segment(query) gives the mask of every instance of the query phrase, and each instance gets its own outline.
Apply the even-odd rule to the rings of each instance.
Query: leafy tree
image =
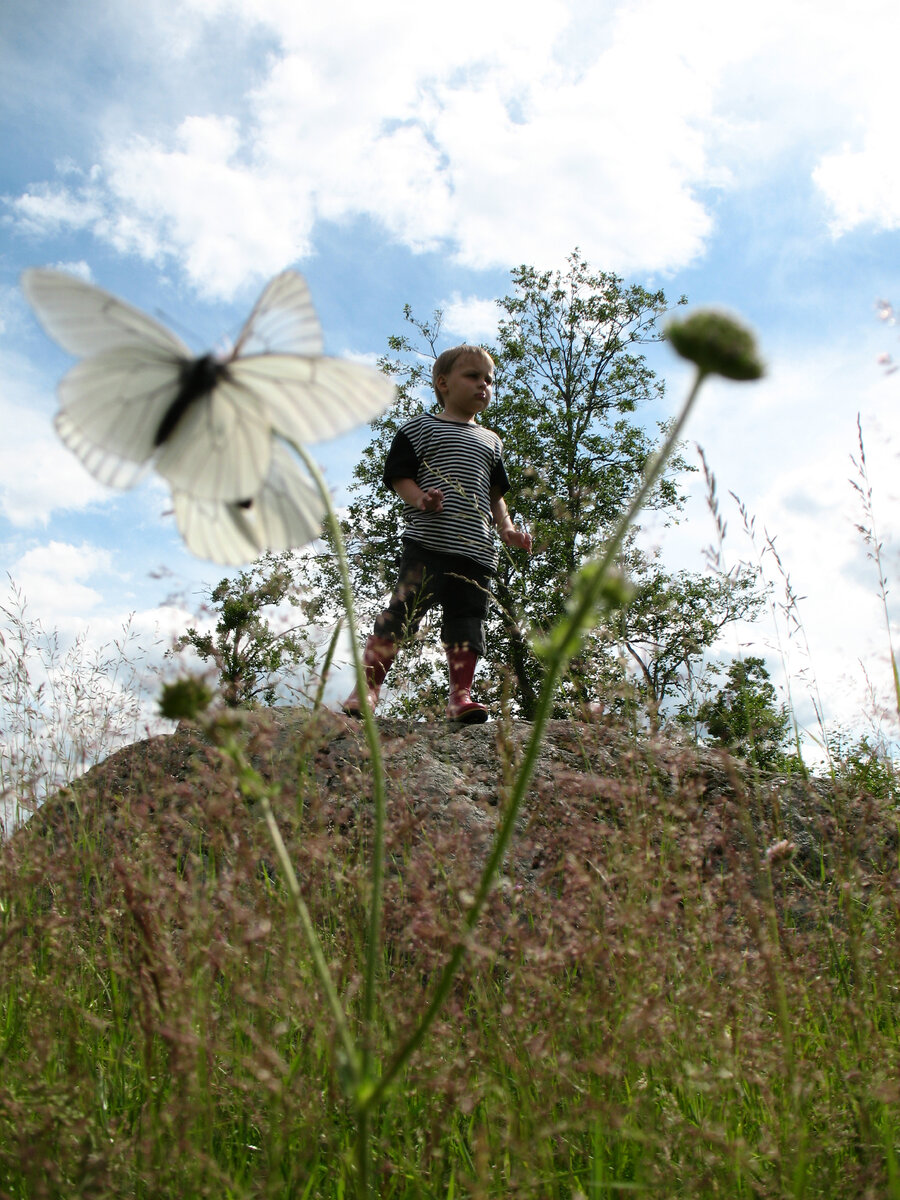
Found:
[[[697,709],[696,718],[707,730],[711,743],[747,760],[761,770],[772,770],[784,766],[790,756],[786,748],[790,741],[791,717],[785,706],[777,703],[777,696],[763,658],[756,656],[733,660],[727,669],[725,684],[716,695],[703,701]]]
[[[744,570],[729,576],[693,573],[683,570],[669,575],[654,561],[635,555],[634,596],[628,607],[619,614],[609,631],[625,649],[638,671],[640,688],[651,723],[655,727],[665,703],[689,692],[699,664],[717,640],[725,627],[737,620],[752,619],[763,605],[765,596],[758,586],[756,573]]]
[[[280,687],[289,673],[303,663],[311,669],[315,655],[305,630],[306,625],[277,630],[270,624],[265,611],[286,603],[295,608],[305,609],[307,605],[296,584],[296,562],[292,553],[274,554],[269,553],[233,578],[223,578],[209,593],[211,607],[217,618],[214,631],[203,631],[192,626],[176,641],[175,651],[191,646],[202,660],[213,663],[218,671],[222,696],[229,707],[250,707],[257,703],[274,704]]]

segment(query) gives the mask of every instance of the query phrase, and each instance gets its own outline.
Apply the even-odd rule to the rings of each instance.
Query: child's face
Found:
[[[473,354],[464,354],[457,359],[447,374],[438,376],[436,383],[443,402],[445,416],[469,422],[486,409],[491,399],[494,376],[493,365],[489,359]]]

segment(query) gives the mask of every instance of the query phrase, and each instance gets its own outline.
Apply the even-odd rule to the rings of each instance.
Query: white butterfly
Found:
[[[150,317],[92,284],[58,271],[32,268],[22,275],[22,288],[46,331],[66,350],[82,359],[63,377],[58,390],[61,407],[55,423],[61,438],[98,480],[113,487],[131,487],[152,463],[174,489],[180,527],[196,546],[216,547],[230,562],[245,535],[243,517],[253,508],[254,543],[265,550],[268,529],[275,540],[296,537],[301,528],[319,528],[323,509],[310,481],[292,478],[293,460],[273,454],[273,435],[304,444],[331,438],[382,413],[394,399],[394,386],[387,377],[373,368],[322,355],[322,336],[307,284],[299,274],[287,270],[268,283],[228,356],[194,356],[176,335]]]

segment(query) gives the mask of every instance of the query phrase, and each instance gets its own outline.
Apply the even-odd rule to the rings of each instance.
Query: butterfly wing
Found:
[[[153,346],[175,358],[191,359],[191,353],[175,334],[142,312],[94,285],[64,272],[47,269],[28,269],[22,275],[22,288],[45,331],[71,354],[82,357],[125,346]]]
[[[262,293],[238,337],[232,357],[271,353],[288,354],[316,357],[322,355],[323,345],[321,331],[309,288],[304,278],[294,271],[285,271],[271,280]]]
[[[199,500],[187,492],[179,490],[173,493],[176,522],[185,543],[194,554],[223,565],[239,565],[253,561],[268,550],[277,552],[304,545],[320,534],[325,509],[320,494],[283,445],[276,443],[273,447],[269,472],[261,489],[249,502],[233,503]]]
[[[268,354],[239,359],[230,365],[230,374],[261,400],[269,414],[274,430],[290,441],[309,444],[335,437],[360,424],[370,421],[387,409],[395,398],[395,388],[390,378],[374,368],[334,358],[308,358],[294,355]]]
[[[77,364],[63,377],[58,389],[61,406],[56,425],[64,441],[100,480],[107,483],[116,470],[115,458],[137,465],[148,462],[155,452],[155,436],[162,420],[180,390],[181,360],[153,346],[134,345],[116,348],[85,359]]]
[[[54,422],[59,437],[92,475],[106,486],[121,489],[131,488],[140,480],[147,470],[148,464],[122,459],[103,450],[84,434],[64,410],[58,413]]]

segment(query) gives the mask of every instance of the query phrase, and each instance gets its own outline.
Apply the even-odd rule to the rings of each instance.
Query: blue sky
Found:
[[[105,492],[54,438],[55,384],[70,361],[41,334],[17,286],[22,268],[64,264],[168,322],[199,352],[235,333],[267,278],[290,265],[310,281],[329,352],[374,359],[401,325],[405,302],[422,315],[444,307],[448,342],[491,337],[495,298],[508,291],[508,269],[523,262],[552,269],[577,245],[591,264],[699,304],[728,305],[754,325],[770,369],[761,384],[708,386],[688,431],[689,454],[699,442],[716,476],[728,529],[724,552],[730,563],[753,553],[728,492],[733,490],[775,544],[801,602],[802,636],[785,640],[794,697],[804,721],[815,723],[807,689],[814,677],[829,721],[852,721],[891,699],[886,637],[873,567],[854,525],[862,518],[849,479],[860,412],[889,576],[896,573],[898,377],[887,375],[877,356],[897,352],[896,331],[878,319],[877,300],[900,300],[900,164],[893,90],[900,11],[888,0],[821,0],[762,0],[750,10],[702,0],[494,2],[459,0],[451,14],[406,0],[381,6],[341,0],[326,6],[278,0],[147,0],[138,12],[124,0],[5,8],[0,63],[4,87],[0,173],[0,564],[24,590],[32,613],[68,637],[86,629],[98,642],[113,636],[129,613],[147,643],[183,628],[203,589],[225,572],[190,558],[177,539],[164,486],[151,480],[131,493]],[[652,531],[671,566],[699,569],[714,532],[696,476],[687,517],[676,529]],[[321,460],[339,499],[366,436],[362,431],[322,448]],[[665,348],[652,361],[668,382],[667,405],[647,420],[672,414],[685,390],[688,374]],[[775,623],[763,621],[733,638],[766,655],[782,682]]]

